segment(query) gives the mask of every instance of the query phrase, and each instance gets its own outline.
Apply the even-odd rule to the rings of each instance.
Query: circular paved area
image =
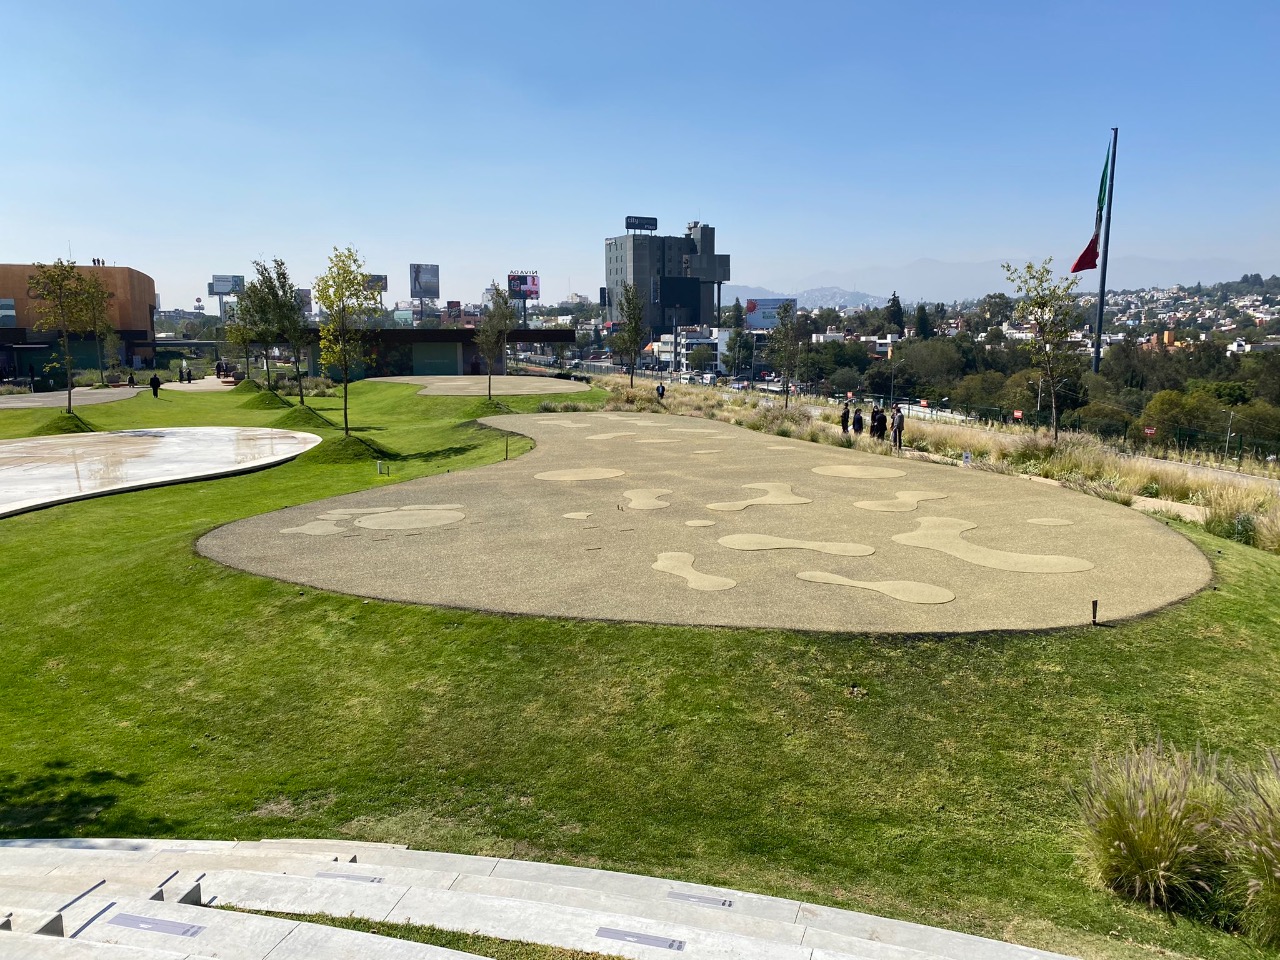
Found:
[[[1188,540],[1156,521],[1120,505],[1026,479],[781,439],[714,422],[660,415],[592,413],[494,417],[483,422],[534,437],[537,449],[513,461],[363,492],[245,520],[209,533],[197,547],[209,557],[249,571],[326,589],[386,599],[527,614],[635,621],[835,631],[961,631],[1045,628],[1089,622],[1094,598],[1102,620],[1115,620],[1158,608],[1203,588],[1211,573],[1206,559]]]
[[[0,409],[50,408],[65,409],[67,400],[67,392],[63,390],[58,391],[22,394],[7,394],[0,397]],[[127,387],[105,388],[75,387],[72,391],[73,410],[81,405],[93,405],[127,399],[138,394],[143,384],[140,378],[139,387],[131,390]]]
[[[150,429],[43,437],[0,442],[0,517],[81,499],[166,484],[245,472],[287,461],[319,443],[321,438],[312,434],[277,429],[204,427]]]
[[[421,386],[419,395],[436,396],[488,396],[488,378],[484,376],[399,376],[395,377],[370,378],[378,382],[407,383]],[[492,392],[495,396],[549,395],[583,392],[590,389],[590,384],[569,380],[537,376],[493,376],[492,381]]]

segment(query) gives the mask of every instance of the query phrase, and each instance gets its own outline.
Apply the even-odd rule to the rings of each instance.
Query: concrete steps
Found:
[[[658,958],[676,951],[695,960],[1067,960],[1056,954],[935,928],[791,900],[651,877],[541,863],[410,850],[398,845],[325,840],[209,841],[97,840],[0,842],[0,911],[30,911],[17,919],[34,923],[40,913],[60,915],[66,939],[107,944],[125,943],[178,955],[277,960],[385,955],[377,951],[342,952],[364,934],[206,908],[225,905],[288,914],[316,913],[419,924],[633,958]],[[388,958],[462,955],[386,952]],[[421,945],[387,940],[387,948],[421,950]],[[7,931],[0,930],[0,957],[5,953]]]

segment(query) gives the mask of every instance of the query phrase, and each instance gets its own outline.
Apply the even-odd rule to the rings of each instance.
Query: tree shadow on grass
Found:
[[[41,771],[25,777],[11,772],[0,772],[0,837],[62,837],[89,834],[104,836],[156,836],[174,833],[175,825],[165,818],[144,816],[120,807],[124,796],[136,792],[145,779],[136,773],[122,774],[107,770],[75,770],[67,760],[53,760],[45,763]]]

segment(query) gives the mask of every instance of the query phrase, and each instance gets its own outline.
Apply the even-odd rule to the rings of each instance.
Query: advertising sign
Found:
[[[1023,417],[1023,411],[1019,409],[1015,409],[1013,412],[1013,418],[1020,421]]]
[[[1148,426],[1143,428],[1144,435],[1149,436],[1154,436],[1156,433],[1156,427]]]
[[[313,305],[312,290],[309,288],[296,288],[295,295],[303,313],[308,314],[313,313]]]
[[[243,293],[245,288],[245,279],[243,275],[213,275],[208,291],[210,296],[238,294]]]
[[[436,299],[440,296],[439,287],[439,266],[435,264],[410,264],[410,299]]]
[[[744,327],[749,330],[770,330],[776,328],[778,321],[777,315],[778,309],[784,304],[789,302],[792,306],[792,316],[798,309],[798,301],[794,298],[771,298],[769,299],[748,299],[745,306]]]
[[[455,300],[446,302],[446,314],[448,319],[455,320],[460,320],[462,317],[462,306],[460,301]]]
[[[627,216],[625,219],[625,229],[630,230],[656,231],[658,228],[658,223],[657,218],[653,217]]]
[[[512,300],[540,300],[539,279],[537,273],[509,273],[508,278],[508,291]]]
[[[366,275],[365,287],[366,291],[384,293],[388,290],[388,275]]]

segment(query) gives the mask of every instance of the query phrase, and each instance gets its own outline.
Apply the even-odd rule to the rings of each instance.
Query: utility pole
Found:
[[[1231,430],[1234,414],[1234,409],[1228,411],[1229,417],[1225,441],[1224,442],[1224,462],[1229,455],[1229,447],[1232,434]]]

